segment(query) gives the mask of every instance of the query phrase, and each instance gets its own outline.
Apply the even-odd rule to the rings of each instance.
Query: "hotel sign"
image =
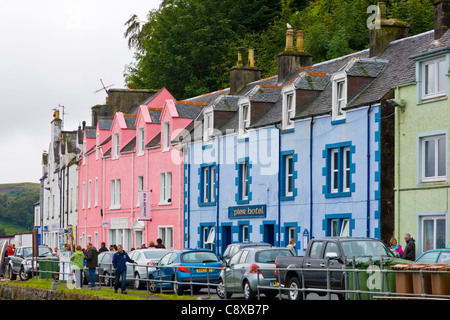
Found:
[[[252,205],[250,206],[245,206],[229,207],[228,212],[228,218],[231,219],[241,219],[246,218],[244,219],[253,218],[265,218],[266,216],[266,205]]]

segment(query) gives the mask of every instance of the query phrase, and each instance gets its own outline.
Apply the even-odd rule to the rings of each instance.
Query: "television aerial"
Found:
[[[112,84],[108,86],[105,87],[104,83],[103,83],[102,79],[100,79],[101,85],[102,83],[102,88],[98,90],[94,91],[94,93],[97,93],[103,90],[107,93],[105,94],[108,94],[107,88],[109,88],[115,85],[113,84]]]

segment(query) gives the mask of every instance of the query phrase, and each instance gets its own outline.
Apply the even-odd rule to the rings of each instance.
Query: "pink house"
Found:
[[[85,148],[79,171],[79,200],[78,243],[85,247],[88,241],[98,247],[103,240],[107,245],[122,244],[125,250],[140,246],[144,243],[148,246],[151,241],[155,242],[160,237],[167,248],[183,248],[183,173],[182,152],[175,148],[171,141],[175,137],[195,119],[202,110],[203,104],[176,101],[166,89],[163,89],[138,106],[130,115],[118,111],[112,119],[99,118],[96,128],[86,127],[84,131],[84,142]],[[150,220],[140,221],[140,208],[138,198],[138,190],[150,190]]]

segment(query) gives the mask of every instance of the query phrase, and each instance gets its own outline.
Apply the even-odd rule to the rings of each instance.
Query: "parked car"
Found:
[[[415,260],[415,263],[423,263],[432,264],[436,263],[443,264],[450,264],[450,248],[447,248],[443,249],[435,249],[424,252],[420,257]]]
[[[253,247],[258,247],[260,246],[269,247],[272,245],[268,243],[244,242],[245,243],[243,243],[233,243],[228,245],[225,250],[223,254],[220,258],[223,261],[228,262],[229,260],[235,253],[244,248]]]
[[[15,280],[18,274],[21,281],[26,281],[31,277],[32,273],[32,266],[33,256],[32,258],[33,250],[31,246],[29,247],[19,247],[15,249],[14,255],[8,257],[8,270],[9,276],[11,280]],[[53,255],[49,248],[45,246],[39,246],[38,251],[38,257],[41,258],[49,257],[53,257]],[[35,263],[35,268],[38,269],[39,265]]]
[[[282,256],[292,257],[293,253],[288,248],[268,247],[249,247],[241,250],[234,254],[227,264],[225,269],[221,273],[219,279],[219,286],[217,286],[217,294],[221,299],[230,298],[233,293],[244,293],[245,299],[254,299],[258,290],[257,285],[278,287],[277,277],[275,274],[275,261],[277,257]],[[266,297],[273,298],[278,294],[278,290],[272,289],[260,290]]]
[[[145,285],[145,281],[141,281],[141,279],[147,279],[148,272],[150,268],[154,266],[163,256],[172,251],[167,249],[151,248],[146,249],[141,249],[135,250],[129,253],[131,259],[137,262],[137,265],[133,264],[127,263],[127,279],[134,279],[134,290],[142,289]]]
[[[320,269],[325,269],[327,261],[329,261],[329,269],[336,269],[330,272],[330,288],[333,290],[345,290],[345,278],[343,270],[346,264],[346,259],[352,259],[353,257],[358,261],[366,261],[370,258],[377,260],[382,258],[388,262],[393,259],[399,262],[409,263],[412,261],[398,259],[384,243],[378,239],[366,238],[336,237],[313,238],[309,243],[305,256],[285,257],[280,256],[276,260],[276,265],[279,270],[281,287],[291,289],[286,292],[290,300],[300,300],[304,297],[298,289],[303,287],[308,288],[327,289],[327,273]],[[338,299],[345,299],[345,294],[338,294]],[[324,295],[323,291],[317,291],[317,294]]]
[[[149,289],[152,293],[156,293],[160,288],[173,289],[177,295],[181,295],[185,289],[191,289],[191,281],[196,283],[192,287],[194,291],[198,291],[209,284],[217,284],[222,266],[222,262],[219,259],[212,251],[203,249],[185,249],[181,250],[173,250],[162,257],[159,262],[155,264],[153,268],[149,270]]]

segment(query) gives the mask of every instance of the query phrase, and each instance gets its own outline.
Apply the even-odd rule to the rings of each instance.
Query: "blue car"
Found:
[[[218,257],[211,250],[197,249],[184,249],[182,250],[173,250],[162,257],[160,261],[156,263],[154,267],[149,270],[149,288],[150,292],[155,293],[162,289],[173,289],[177,295],[183,294],[183,291],[192,288],[194,292],[198,292],[202,287],[206,287],[208,284],[218,284],[219,275],[223,266]]]
[[[443,264],[450,264],[450,248],[445,248],[447,249],[435,249],[424,252],[419,258],[415,260],[415,263],[423,263],[432,264],[436,263]]]

